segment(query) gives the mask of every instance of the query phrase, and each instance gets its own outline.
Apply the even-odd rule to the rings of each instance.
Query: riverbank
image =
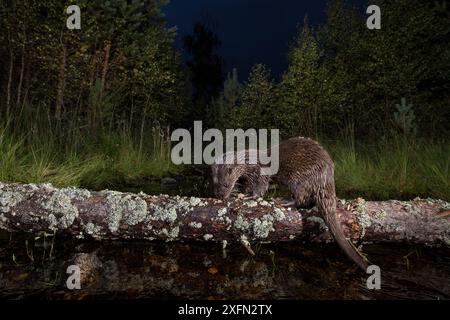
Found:
[[[98,190],[107,188],[128,191],[141,189],[150,193],[158,193],[167,186],[185,194],[195,194],[199,196],[207,196],[208,184],[208,168],[204,166],[199,167],[175,166],[170,160],[170,142],[162,130],[148,132],[145,136],[150,138],[135,137],[130,130],[119,130],[103,134],[81,133],[71,134],[67,133],[41,132],[25,134],[17,134],[5,129],[0,129],[0,181],[6,182],[35,183],[51,183],[58,187],[75,186]],[[378,200],[393,199],[405,200],[417,197],[450,200],[450,145],[447,141],[408,140],[393,138],[372,142],[322,141],[335,161],[335,169],[337,194],[341,198],[363,197],[369,200]]]

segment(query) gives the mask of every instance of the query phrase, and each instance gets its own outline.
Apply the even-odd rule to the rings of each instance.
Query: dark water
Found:
[[[373,291],[367,289],[365,275],[356,270],[334,245],[319,246],[294,244],[262,245],[257,248],[257,255],[251,258],[241,246],[230,246],[224,251],[219,244],[152,243],[146,242],[79,242],[52,237],[36,239],[20,235],[13,235],[11,239],[8,234],[3,233],[0,243],[0,298],[17,299],[29,298],[52,299],[107,299],[122,298],[129,299],[144,298],[165,299],[176,298],[203,299],[387,299],[395,298],[432,299],[450,299],[450,255],[448,250],[392,246],[367,246],[363,249],[382,270],[388,270],[390,278],[386,280],[382,279],[381,290]],[[70,291],[66,288],[67,266],[74,263],[81,255],[91,278],[82,284],[82,289]],[[96,268],[88,269],[94,260]]]
[[[450,299],[450,250],[443,248],[432,248],[392,245],[366,245],[363,249],[374,263],[381,267],[382,277],[381,290],[368,290],[366,286],[367,275],[357,270],[335,245],[303,245],[298,243],[261,245],[255,245],[256,256],[252,257],[240,245],[230,245],[223,251],[221,244],[131,242],[86,242],[49,236],[36,238],[32,235],[0,233],[0,298],[17,299],[37,298],[42,299],[137,299],[141,298],[160,299],[339,299]],[[173,185],[147,184],[143,191],[149,193],[189,194],[202,195],[210,187],[199,178]],[[87,276],[83,278],[81,290],[67,290],[67,267],[72,264],[80,265]],[[128,186],[126,191],[140,191],[139,186]]]

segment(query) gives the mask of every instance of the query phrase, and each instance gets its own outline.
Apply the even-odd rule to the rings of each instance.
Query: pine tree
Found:
[[[217,35],[207,23],[198,23],[194,24],[193,34],[183,38],[183,46],[185,51],[191,58],[186,62],[188,69],[193,89],[192,96],[192,100],[194,108],[191,112],[192,120],[203,120],[207,122],[206,116],[212,112],[207,110],[213,106],[212,101],[218,97],[223,84],[223,70],[224,62],[221,56],[218,55],[217,50],[221,43]]]
[[[318,124],[318,113],[320,106],[321,90],[319,61],[320,57],[319,46],[309,26],[307,18],[305,18],[303,28],[301,28],[293,44],[289,53],[289,63],[288,68],[282,78],[280,86],[280,90],[283,94],[281,100],[281,109],[283,111],[279,113],[279,121],[283,126],[285,133],[289,135],[302,134],[310,135],[316,132]]]
[[[250,72],[248,80],[243,87],[241,105],[237,112],[237,121],[239,127],[260,129],[263,128],[270,128],[277,125],[273,121],[276,111],[277,113],[277,92],[275,83],[270,78],[270,70],[262,64],[256,64]]]
[[[242,86],[238,79],[237,69],[233,69],[232,73],[228,73],[227,77],[224,83],[224,88],[222,92],[219,97],[213,101],[210,111],[212,114],[210,118],[211,120],[211,124],[216,128],[222,129],[231,128],[234,126],[234,115],[237,109],[240,102]]]

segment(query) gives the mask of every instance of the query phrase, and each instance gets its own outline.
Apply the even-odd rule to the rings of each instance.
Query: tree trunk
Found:
[[[7,93],[6,96],[6,119],[9,120],[11,109],[10,105],[11,99],[11,91],[12,79],[14,60],[13,55],[13,51],[11,47],[10,48],[10,65],[8,75]]]
[[[226,204],[218,199],[161,195],[156,196],[108,191],[92,192],[83,189],[69,188],[58,189],[48,184],[42,185],[34,185],[6,184],[0,183],[0,229],[10,231],[45,232],[50,233],[55,232],[79,238],[106,239],[128,239],[214,241],[287,241],[297,239],[312,241],[332,241],[322,219],[318,217],[316,210],[286,208],[274,202],[237,199]],[[416,243],[429,245],[436,244],[450,244],[450,203],[440,200],[430,200],[416,199],[412,201],[366,201],[360,198],[350,201],[338,200],[337,214],[346,235],[354,241],[367,242],[381,242],[388,241]]]
[[[99,94],[96,89],[97,69],[97,65],[99,58],[99,54],[100,52],[95,49],[92,55],[90,64],[89,83],[88,92],[89,94],[88,117],[90,128],[94,128],[96,125],[96,97],[95,95]]]
[[[110,52],[111,46],[111,42],[109,41],[108,40],[105,44],[105,50],[104,48],[105,54],[104,61],[103,65],[101,81],[101,91],[103,92],[105,88],[106,78],[107,73],[109,64]]]
[[[63,102],[64,98],[65,85],[66,77],[66,46],[64,45],[63,44],[62,49],[61,60],[59,72],[57,91],[56,106],[56,117],[59,121],[61,119]]]
[[[20,104],[20,100],[22,93],[22,85],[24,76],[25,64],[25,43],[23,43],[22,47],[21,66],[20,74],[19,78],[19,82],[17,92],[16,105],[19,106]]]

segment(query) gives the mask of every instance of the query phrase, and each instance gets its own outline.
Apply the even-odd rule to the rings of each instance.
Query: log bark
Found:
[[[23,231],[37,233],[56,233],[75,237],[101,240],[108,239],[129,239],[205,241],[239,242],[254,241],[263,242],[299,240],[321,242],[333,241],[325,225],[315,209],[304,209],[286,208],[272,201],[236,199],[228,202],[210,198],[205,198],[124,193],[108,190],[93,192],[84,189],[70,188],[58,189],[49,184],[38,185],[32,184],[0,184],[0,229],[11,231]],[[442,200],[422,199],[415,199],[411,201],[367,201],[360,198],[350,201],[338,200],[337,215],[347,236],[356,242],[364,243],[373,242],[404,242],[430,245],[437,244],[450,245],[450,203]]]

